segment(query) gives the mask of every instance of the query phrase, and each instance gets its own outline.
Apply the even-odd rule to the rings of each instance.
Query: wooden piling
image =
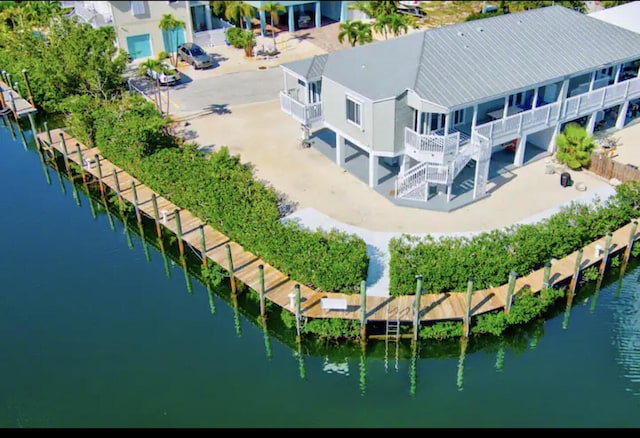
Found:
[[[583,253],[583,248],[580,248],[577,253],[575,265],[574,274],[571,280],[570,285],[570,294],[575,294],[575,290],[576,290],[581,270],[581,264]]]
[[[260,309],[260,313],[263,318],[267,317],[266,316],[265,299],[265,293],[264,270],[264,265],[260,264],[258,267],[259,273],[259,293]]]
[[[131,188],[133,196],[133,199],[136,217],[137,223],[140,224],[142,223],[142,219],[141,212],[140,212],[138,199],[137,192],[134,179],[133,181],[132,179],[130,183],[131,184]]]
[[[418,338],[420,323],[420,307],[422,287],[422,275],[416,275],[416,288],[413,306],[414,316],[414,340],[417,340]]]
[[[471,307],[473,291],[473,279],[469,279],[468,284],[466,302],[465,312],[464,329],[464,337],[468,337],[470,332]]]
[[[635,241],[635,237],[637,229],[638,223],[638,221],[634,219],[632,223],[631,229],[627,246],[625,250],[624,257],[624,263],[626,264],[628,261],[630,257]]]
[[[103,178],[100,158],[98,154],[94,154],[94,159],[96,163],[98,175],[98,182],[102,197],[103,195],[104,197],[105,193]]]
[[[31,88],[29,82],[27,71],[26,69],[22,69],[22,74],[25,84],[28,95],[28,99],[30,104],[34,108],[36,107],[32,94]]]
[[[46,120],[43,123],[43,127],[45,132],[46,132],[48,142],[50,147],[53,147],[53,143],[51,133],[48,127],[48,124]]]
[[[15,99],[12,93],[9,94],[10,97],[11,109],[13,113],[15,121],[19,124],[19,119],[17,107],[15,101]]]
[[[156,228],[157,235],[160,240],[162,239],[160,221],[158,207],[156,195],[155,193],[152,193],[151,197],[154,213],[154,217]]]
[[[0,85],[0,110],[8,107],[7,103],[5,100],[4,95],[4,91]]]
[[[600,272],[601,276],[604,276],[607,266],[610,253],[611,244],[612,240],[612,234],[613,233],[609,232],[606,237],[605,245],[604,249],[603,258],[600,265]]]
[[[182,236],[182,230],[180,216],[180,210],[178,209],[174,209],[174,215],[176,223],[176,233],[177,233],[179,249],[181,257],[184,257],[184,244]]]
[[[32,113],[28,113],[28,117],[32,134],[35,140],[36,136],[37,138],[38,131],[36,126],[34,114]]]
[[[78,155],[79,160],[80,170],[81,176],[84,184],[86,184],[87,180],[86,174],[85,171],[83,164],[83,156],[80,145],[77,141],[75,145],[76,147],[76,151]]]
[[[505,313],[509,313],[511,308],[513,297],[513,296],[515,289],[515,284],[517,275],[515,271],[510,271],[508,286],[505,307]]]
[[[204,229],[205,224],[200,224],[199,229],[200,236],[201,242],[201,252],[202,262],[203,266],[207,267],[208,263],[208,258],[206,254],[206,239]]]
[[[366,287],[366,281],[362,280],[360,285],[361,311],[361,316],[360,320],[361,324],[361,331],[360,336],[362,341],[366,340],[366,335],[367,313]]]
[[[68,156],[68,152],[63,132],[60,132],[59,137],[60,135],[60,140],[63,152],[63,157],[65,165],[65,168],[68,174],[70,171],[70,169]]]
[[[552,262],[548,261],[544,263],[543,280],[543,288],[549,289],[550,285],[550,279],[551,263]]]
[[[229,244],[226,244],[225,247],[227,260],[229,277],[230,281],[231,290],[233,294],[236,294],[236,286],[234,274],[234,270],[232,256],[231,249]]]
[[[113,169],[114,186],[115,184],[116,194],[117,194],[119,207],[122,208],[123,204],[120,186],[116,168]]]
[[[294,287],[295,293],[295,314],[297,333],[298,340],[300,340],[301,336],[301,298],[300,285],[296,283]]]

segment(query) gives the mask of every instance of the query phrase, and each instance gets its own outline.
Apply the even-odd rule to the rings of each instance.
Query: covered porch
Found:
[[[376,178],[376,183],[373,189],[392,203],[397,205],[434,211],[452,211],[467,205],[477,200],[473,196],[475,176],[475,161],[471,161],[458,175],[454,181],[450,200],[448,203],[446,193],[432,184],[427,202],[395,198],[395,181],[400,169],[400,158],[373,157],[375,168],[373,172]],[[369,180],[371,172],[369,154],[345,138],[344,143],[344,162],[341,167],[365,184],[369,184]],[[514,177],[513,170],[517,168],[514,162],[514,152],[506,148],[496,148],[491,158],[489,169],[489,182],[496,187],[502,186]],[[333,162],[337,162],[336,134],[328,128],[322,128],[310,133],[310,147],[320,152]],[[528,141],[524,153],[524,159],[525,165],[549,156],[547,151]]]

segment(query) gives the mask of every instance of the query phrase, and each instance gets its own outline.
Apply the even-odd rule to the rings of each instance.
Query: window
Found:
[[[439,129],[444,128],[445,120],[445,114],[439,113],[431,113],[430,126],[429,128],[431,132]]]
[[[508,101],[508,107],[515,106],[513,105],[518,106],[522,105],[524,96],[524,92],[519,92],[519,93],[512,95],[510,95]]]
[[[352,123],[362,128],[361,113],[361,103],[351,99],[350,97],[346,97],[346,110],[347,120]]]
[[[464,123],[465,119],[465,109],[461,109],[454,112],[454,125],[458,125],[459,124]]]
[[[145,14],[145,8],[144,1],[131,1],[131,7],[132,13],[134,16],[143,15]]]

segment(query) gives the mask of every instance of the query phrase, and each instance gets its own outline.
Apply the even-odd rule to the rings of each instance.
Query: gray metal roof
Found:
[[[640,57],[640,34],[605,22],[561,6],[552,6],[543,8],[462,23],[415,33],[386,41],[377,42],[331,53],[326,58],[322,75],[372,100],[395,97],[407,89],[412,89],[425,100],[447,107],[452,107],[497,96],[535,84],[594,69],[599,66]],[[314,64],[310,59],[284,65],[306,77],[313,69],[314,77],[322,67],[321,63]]]
[[[322,55],[314,55],[313,57],[287,63],[282,65],[284,66],[293,72],[307,79],[320,78],[323,73],[328,57],[327,53]]]

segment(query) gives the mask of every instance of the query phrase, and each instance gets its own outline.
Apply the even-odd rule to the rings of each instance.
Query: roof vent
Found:
[[[458,32],[458,36],[462,37],[463,35],[464,37],[464,33],[460,31]]]
[[[468,49],[469,47],[470,46],[466,45],[465,44],[464,49]]]
[[[482,32],[485,30],[481,27],[478,27],[477,30],[478,32]]]
[[[517,23],[519,24],[523,24],[523,22],[520,18]]]

